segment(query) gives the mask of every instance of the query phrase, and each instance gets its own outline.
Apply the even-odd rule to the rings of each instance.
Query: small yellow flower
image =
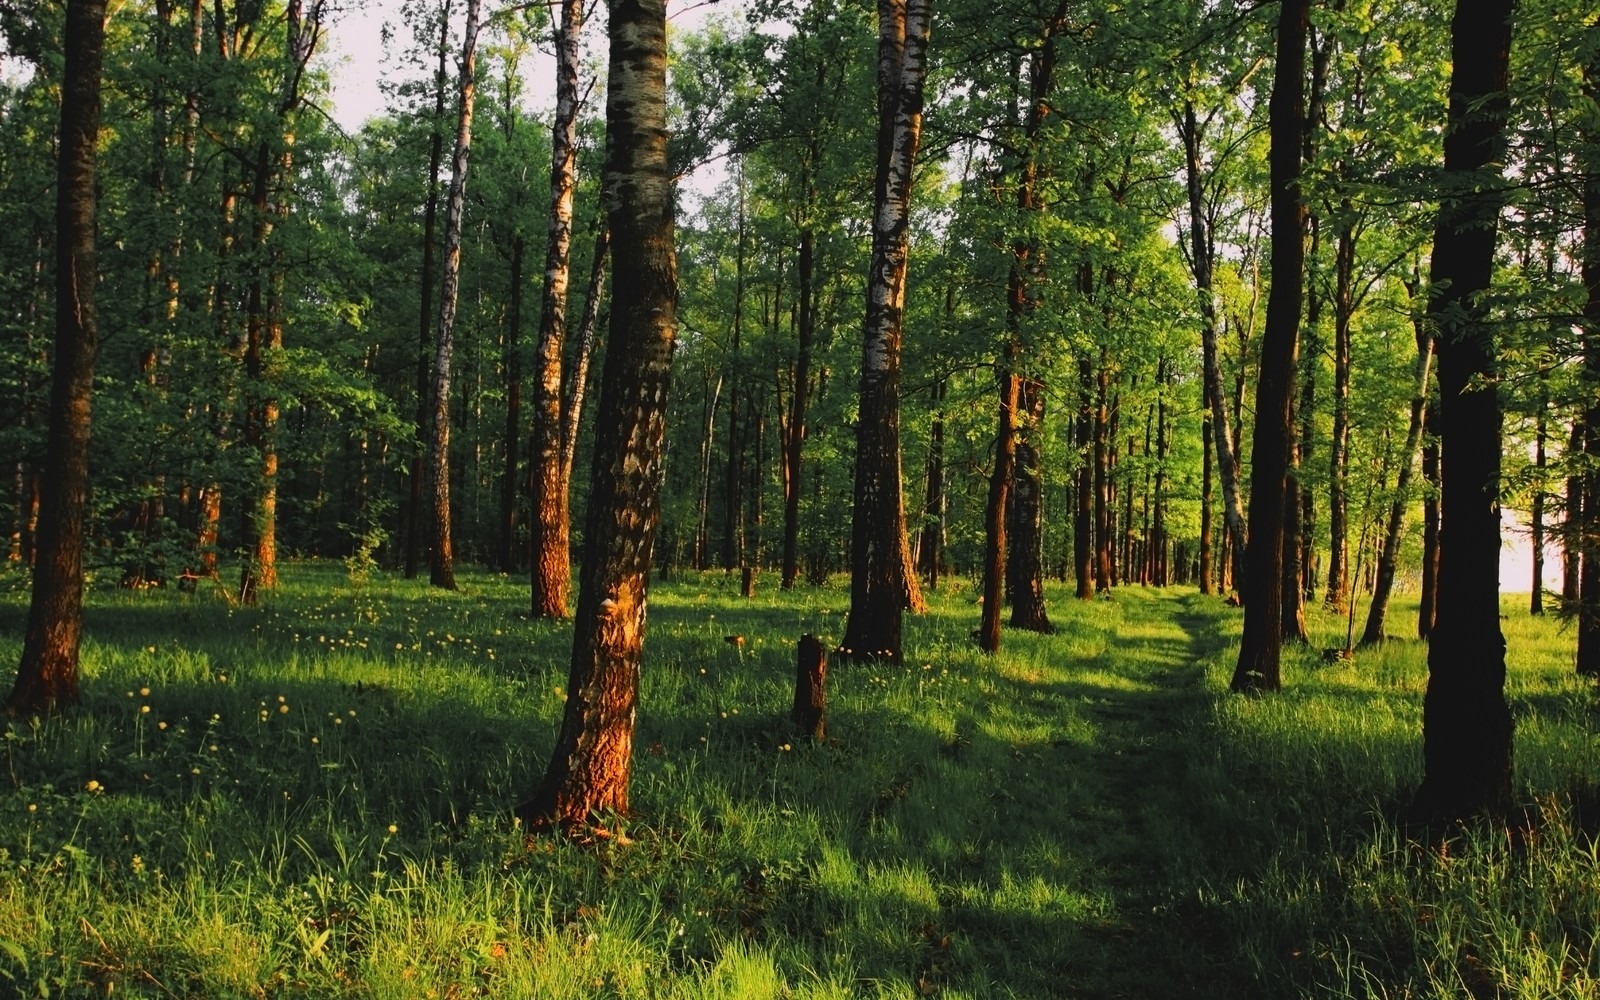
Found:
[[[164,730],[168,728],[168,723],[164,721],[157,722],[158,730]]]
[[[287,714],[290,710],[288,704],[281,704],[279,707],[279,714]]]
[[[396,824],[391,824],[387,827],[387,831],[389,835],[394,835],[398,833],[398,828]]]
[[[38,808],[36,803],[29,803],[26,810],[30,813],[36,813]]]
[[[88,792],[92,793],[99,792],[102,788],[101,784],[96,780],[91,780],[87,782],[85,787]]]
[[[139,690],[139,695],[142,697],[148,697],[150,693],[150,687],[141,687]]]
[[[151,710],[149,705],[141,705],[140,708],[140,714],[148,714]]]

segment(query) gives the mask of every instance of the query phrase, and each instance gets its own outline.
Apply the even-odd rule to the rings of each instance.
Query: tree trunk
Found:
[[[794,696],[791,712],[791,722],[796,734],[820,743],[826,737],[826,654],[823,644],[815,635],[806,634],[800,639],[797,651],[797,665]]]
[[[1252,486],[1249,514],[1250,545],[1246,552],[1245,612],[1241,651],[1231,684],[1232,690],[1253,693],[1280,689],[1284,527],[1290,454],[1294,433],[1294,385],[1303,292],[1305,206],[1300,195],[1301,141],[1305,124],[1304,89],[1305,50],[1310,0],[1284,0],[1279,19],[1276,69],[1270,101],[1271,147],[1272,286],[1268,302],[1256,396],[1256,419],[1252,442]]]
[[[1190,255],[1201,312],[1203,376],[1205,390],[1211,409],[1211,441],[1216,450],[1217,468],[1222,487],[1224,524],[1235,560],[1245,551],[1245,525],[1236,455],[1222,380],[1216,295],[1213,286],[1214,247],[1204,207],[1200,145],[1203,134],[1192,102],[1185,102],[1182,131],[1186,152],[1186,182],[1190,220]]]
[[[1584,227],[1581,272],[1586,294],[1582,340],[1583,368],[1589,401],[1581,417],[1584,470],[1581,483],[1580,553],[1578,588],[1578,645],[1576,663],[1578,674],[1600,678],[1600,551],[1596,551],[1596,540],[1600,535],[1600,456],[1600,400],[1596,400],[1592,387],[1600,376],[1600,127],[1584,128],[1583,158],[1584,180]],[[1591,51],[1589,61],[1584,67],[1585,89],[1590,100],[1600,100],[1600,55]]]
[[[556,57],[556,104],[552,135],[552,158],[543,296],[534,385],[531,512],[532,612],[535,617],[561,619],[567,616],[571,578],[569,494],[562,481],[563,445],[562,383],[574,202],[580,52],[579,43],[583,13],[581,0],[563,0],[553,28]]]
[[[1007,516],[1011,530],[1007,567],[1012,609],[1009,627],[1046,634],[1054,631],[1047,614],[1043,586],[1043,480],[1037,439],[1042,433],[1045,404],[1045,386],[1034,378],[1020,378],[1017,387],[1017,423],[1015,434],[1012,489],[1008,499]]]
[[[1213,559],[1213,451],[1214,427],[1209,388],[1205,388],[1202,412],[1202,483],[1198,563],[1199,589],[1203,595],[1215,594]]]
[[[433,369],[433,408],[429,447],[429,484],[432,501],[430,579],[432,586],[456,590],[449,463],[453,336],[458,301],[465,194],[475,96],[475,70],[480,0],[468,0],[458,92],[458,123],[446,211],[443,270]]]
[[[992,654],[999,651],[1001,638],[1001,619],[1007,550],[1006,540],[1008,498],[1012,487],[1016,445],[1015,424],[1020,395],[1020,378],[1013,369],[1021,349],[1014,339],[1006,346],[1006,356],[996,372],[1000,388],[1000,402],[993,468],[991,472],[985,520],[982,604],[978,643],[983,652]]]
[[[1390,506],[1385,532],[1377,564],[1374,592],[1360,644],[1367,647],[1385,641],[1385,621],[1397,567],[1404,517],[1408,503],[1414,459],[1422,440],[1428,401],[1428,385],[1434,350],[1432,331],[1419,315],[1416,321],[1416,340],[1418,351],[1415,369],[1416,388],[1411,403],[1407,434],[1400,460],[1394,498]],[[1410,284],[1414,297],[1420,285]]]
[[[569,495],[578,435],[586,393],[589,370],[595,342],[601,301],[603,297],[609,252],[609,231],[602,222],[596,235],[587,294],[577,339],[578,343],[573,365],[567,381],[563,411],[563,435],[561,476],[563,492]]]
[[[1109,593],[1113,586],[1112,547],[1113,517],[1110,478],[1110,435],[1109,364],[1108,348],[1102,347],[1099,367],[1096,372],[1096,407],[1094,421],[1094,565],[1095,589],[1097,594]]]
[[[1434,242],[1429,315],[1438,328],[1439,397],[1442,462],[1442,532],[1437,626],[1430,635],[1428,683],[1423,706],[1424,779],[1412,804],[1418,818],[1457,821],[1482,812],[1501,816],[1511,803],[1513,722],[1504,696],[1505,644],[1499,625],[1499,602],[1501,414],[1496,383],[1495,344],[1482,293],[1490,287],[1503,189],[1499,168],[1505,148],[1506,92],[1513,0],[1484,0],[1474,4],[1458,3],[1453,20],[1449,120],[1445,131],[1444,186]]]
[[[1341,224],[1335,252],[1334,351],[1333,426],[1329,444],[1329,517],[1330,549],[1325,604],[1331,612],[1343,614],[1350,596],[1347,475],[1350,419],[1352,297],[1356,242],[1353,223]]]
[[[1571,474],[1566,481],[1562,536],[1563,564],[1562,601],[1568,605],[1575,605],[1579,598],[1583,542],[1582,496],[1583,488],[1582,474]],[[1583,421],[1581,414],[1574,419],[1565,456],[1569,469],[1575,466],[1575,456],[1582,454],[1583,440]]]
[[[1080,352],[1078,358],[1079,405],[1075,426],[1075,438],[1078,466],[1075,477],[1073,535],[1073,554],[1076,582],[1076,597],[1080,600],[1091,600],[1095,593],[1094,526],[1094,407],[1096,383],[1092,362],[1086,352]]]
[[[1544,477],[1547,467],[1547,445],[1548,429],[1547,414],[1549,403],[1545,372],[1541,365],[1539,409],[1536,415],[1535,448],[1535,480],[1531,506],[1531,538],[1532,558],[1530,614],[1536,616],[1543,615],[1545,544],[1545,504]]]
[[[82,627],[84,522],[88,500],[91,399],[98,335],[95,293],[98,276],[95,241],[96,154],[101,104],[101,70],[106,9],[103,0],[69,0],[66,15],[57,171],[56,240],[56,328],[47,451],[44,467],[33,586],[22,652],[15,683],[5,702],[8,713],[43,714],[78,702],[78,663]]]
[[[924,576],[929,590],[936,591],[943,566],[945,522],[944,458],[944,402],[948,387],[946,378],[939,378],[932,390],[933,413],[927,462],[927,488],[919,549],[920,571]]]
[[[799,505],[802,474],[803,445],[805,440],[815,322],[814,256],[814,232],[809,225],[801,230],[797,265],[799,286],[797,353],[790,410],[783,442],[782,459],[784,466],[784,523],[782,549],[781,589],[791,589],[798,576]],[[809,170],[801,181],[810,198]]]
[[[409,580],[417,577],[425,548],[426,524],[425,516],[426,443],[429,439],[433,409],[431,373],[433,368],[432,332],[435,319],[434,303],[439,183],[443,154],[443,124],[446,96],[450,2],[441,3],[435,79],[435,101],[431,124],[429,174],[424,214],[418,344],[415,385],[417,409],[416,425],[419,447],[412,459],[408,484],[408,509],[404,575]]]
[[[912,170],[919,142],[932,0],[879,0],[878,153],[874,197],[872,256],[869,274],[858,422],[852,548],[851,606],[842,647],[849,657],[898,661],[902,659],[901,622],[904,609],[921,610],[919,585],[910,563],[902,489],[899,432],[900,355],[904,317]]]
[[[520,345],[525,239],[520,234],[514,239],[509,267],[510,299],[506,321],[506,332],[502,358],[505,371],[506,397],[506,417],[504,437],[502,443],[502,467],[500,509],[501,540],[500,563],[503,573],[512,574],[518,570],[520,561],[517,541],[518,527],[518,460],[522,413],[522,375]]]
[[[629,290],[613,304],[596,431],[570,677],[561,732],[541,785],[515,812],[528,824],[576,831],[628,812],[633,732],[645,629],[646,589],[660,513],[667,397],[676,321],[676,278],[672,191],[667,158],[665,5],[659,0],[612,0],[604,189],[614,250],[617,287]]]
[[[1418,623],[1418,636],[1422,639],[1429,639],[1437,618],[1440,563],[1440,498],[1441,492],[1439,430],[1439,401],[1435,399],[1429,402],[1424,417],[1424,438],[1421,467],[1426,487],[1423,504],[1424,528],[1422,558],[1420,568],[1420,588]]]

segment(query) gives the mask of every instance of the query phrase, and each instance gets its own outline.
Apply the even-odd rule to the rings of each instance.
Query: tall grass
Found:
[[[571,627],[528,620],[523,582],[470,574],[454,594],[374,573],[358,588],[333,564],[301,563],[262,609],[230,609],[205,594],[92,592],[81,708],[58,718],[7,722],[0,808],[0,995],[405,997],[845,997],[1598,996],[1594,936],[1600,909],[1596,852],[1575,812],[1597,774],[1591,691],[1570,677],[1570,640],[1549,623],[1510,617],[1519,778],[1537,821],[1530,836],[1468,834],[1444,847],[1411,844],[1393,820],[1420,774],[1418,698],[1426,673],[1422,647],[1400,642],[1336,668],[1296,654],[1282,695],[1245,701],[1226,695],[1238,615],[1190,591],[1122,590],[1113,601],[1055,601],[1056,636],[1007,633],[1003,655],[989,660],[969,640],[977,611],[957,582],[909,625],[903,666],[831,664],[828,743],[799,742],[786,725],[798,636],[838,639],[848,595],[836,585],[741,599],[732,578],[686,575],[653,591],[627,843],[526,838],[509,812],[540,776],[561,711]],[[0,577],[0,662],[16,663],[26,594],[17,576]]]

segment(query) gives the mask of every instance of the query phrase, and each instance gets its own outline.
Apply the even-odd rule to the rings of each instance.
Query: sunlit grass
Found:
[[[1507,607],[1520,788],[1538,821],[1536,837],[1455,841],[1447,850],[1408,842],[1395,822],[1420,776],[1420,695],[1426,680],[1425,646],[1401,640],[1328,666],[1315,649],[1287,653],[1284,693],[1250,700],[1227,695],[1240,614],[1189,590],[1119,589],[1114,600],[1052,603],[1053,637],[1006,632],[1001,656],[986,658],[969,639],[978,614],[962,581],[933,597],[931,613],[908,620],[904,665],[830,664],[829,742],[813,747],[787,730],[796,641],[805,632],[838,641],[849,597],[840,585],[738,598],[736,579],[715,572],[653,585],[627,844],[526,839],[509,812],[540,776],[562,711],[571,626],[530,620],[523,581],[467,573],[457,594],[375,573],[358,589],[332,564],[295,564],[263,609],[231,609],[209,594],[92,592],[82,708],[58,719],[7,723],[0,802],[0,995],[467,997],[977,997],[1458,996],[1596,996],[1600,863],[1570,804],[1591,794],[1600,765],[1592,689],[1571,676],[1571,636]],[[26,591],[0,576],[0,659],[15,663]],[[1314,647],[1342,645],[1344,621],[1313,613]]]

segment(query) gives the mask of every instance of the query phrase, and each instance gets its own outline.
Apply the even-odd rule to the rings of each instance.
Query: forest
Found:
[[[381,50],[383,107],[343,126],[329,53],[352,13],[326,0],[0,0],[0,524],[0,657],[19,664],[4,712],[8,786],[0,795],[0,987],[24,996],[1121,996],[1600,997],[1596,691],[1600,629],[1600,17],[1572,0],[1279,0],[1275,3],[1073,0],[765,0],[668,10],[663,0],[403,0],[358,48]],[[1501,579],[1501,548],[1525,532],[1528,579]]]

